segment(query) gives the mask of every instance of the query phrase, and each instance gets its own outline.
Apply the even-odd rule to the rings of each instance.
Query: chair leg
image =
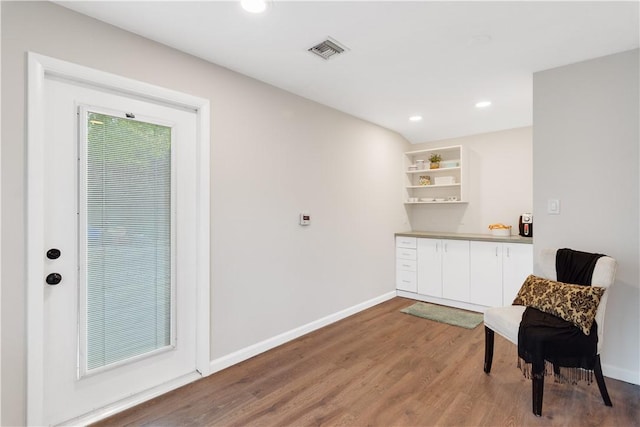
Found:
[[[544,376],[540,376],[540,378],[532,377],[532,402],[534,416],[535,415],[539,417],[542,415],[542,408],[544,385]]]
[[[489,328],[485,325],[485,351],[484,368],[484,372],[488,374],[491,371],[493,355],[494,343],[494,331]]]
[[[604,379],[602,371],[601,363],[599,354],[596,357],[596,363],[594,368],[594,372],[596,379],[597,384],[604,402],[606,406],[612,406],[612,402],[609,396]]]

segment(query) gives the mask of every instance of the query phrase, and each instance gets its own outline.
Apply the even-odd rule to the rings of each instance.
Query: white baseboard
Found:
[[[397,292],[398,296],[426,302],[450,306],[478,312],[483,312],[488,308],[483,306],[439,298],[426,296],[411,292],[399,290]],[[602,366],[604,376],[610,378],[626,382],[637,385],[640,385],[640,372],[632,371],[603,363]]]
[[[241,362],[313,331],[333,323],[371,307],[393,298],[397,295],[395,290],[372,299],[332,314],[294,329],[257,343],[211,361],[210,366],[210,374],[214,373]]]
[[[413,298],[416,294],[400,291],[393,291],[353,306],[307,324],[214,360],[210,362],[210,374],[214,373],[241,362],[315,330],[336,322],[359,312],[393,298],[397,295],[442,304],[448,302],[437,298]],[[63,425],[87,425],[98,421],[187,384],[202,377],[197,373],[192,373],[144,392],[129,397],[108,406],[63,423]],[[623,369],[603,363],[603,373],[606,377],[634,384],[640,385],[640,373]],[[474,310],[475,306],[463,304],[463,308]]]
[[[210,362],[211,369],[210,374],[226,368],[306,334],[395,297],[397,292],[393,291],[330,315],[289,331],[240,350]],[[154,388],[131,396],[109,405],[63,423],[61,425],[85,426],[96,422],[185,385],[203,377],[199,373],[195,372]]]
[[[640,385],[640,373],[624,369],[611,365],[603,363],[602,365],[603,375],[606,377],[626,382],[637,385]]]
[[[397,294],[398,296],[412,299],[420,301],[462,309],[475,312],[484,313],[488,307],[475,304],[457,301],[443,298],[427,296],[407,291],[397,290]]]
[[[152,399],[163,394],[176,389],[199,379],[203,377],[197,372],[193,372],[148,390],[138,393],[106,406],[95,410],[78,417],[59,424],[65,426],[87,426],[115,414]]]

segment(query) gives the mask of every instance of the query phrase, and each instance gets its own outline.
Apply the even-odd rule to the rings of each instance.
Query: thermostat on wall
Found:
[[[305,226],[310,224],[310,215],[307,213],[301,213],[300,216],[300,225]]]

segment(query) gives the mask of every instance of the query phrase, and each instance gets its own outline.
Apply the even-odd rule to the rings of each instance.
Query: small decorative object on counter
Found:
[[[425,161],[421,159],[417,159],[419,160],[416,160],[416,165],[418,170],[424,170],[425,168]]]
[[[431,180],[430,176],[419,176],[419,185],[423,186],[430,185],[431,185]]]
[[[491,234],[495,236],[510,236],[511,234],[511,226],[508,226],[501,223],[495,223],[497,224],[492,224],[487,227],[491,230]]]
[[[440,162],[442,159],[441,155],[437,154],[433,154],[429,157],[430,165],[430,169],[435,169],[439,168],[440,164]]]
[[[414,164],[412,166],[411,164],[408,168],[409,171],[415,171],[419,168],[416,167],[418,166]]]

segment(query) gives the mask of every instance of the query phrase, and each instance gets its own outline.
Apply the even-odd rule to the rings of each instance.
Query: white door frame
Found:
[[[43,255],[46,251],[44,241],[44,226],[42,216],[44,209],[44,147],[46,136],[44,132],[44,89],[46,76],[56,76],[75,82],[171,106],[195,111],[197,118],[197,212],[197,232],[198,236],[196,260],[197,301],[196,314],[196,368],[203,377],[210,373],[209,341],[210,303],[210,140],[210,105],[209,100],[167,89],[38,54],[29,51],[28,56],[27,156],[27,261],[26,265],[27,297],[27,425],[42,425],[44,421],[44,324],[43,308],[44,288],[43,283],[45,275]],[[81,421],[88,422],[105,417],[183,385],[182,383],[169,383],[96,411]]]
[[[1,358],[1,351],[0,353],[0,425],[2,425],[2,416],[1,407],[2,397],[1,388],[2,380],[1,365],[2,367]],[[2,228],[1,224],[2,214],[2,205],[1,178],[0,180],[0,243],[2,240]],[[0,282],[0,343],[2,343],[1,323],[1,304],[2,298],[1,279]],[[0,70],[1,68],[1,44],[2,39],[1,24],[1,10],[2,8],[0,4]],[[2,258],[1,243],[0,246],[0,278],[2,273]],[[0,166],[1,164],[1,139],[0,137]],[[2,129],[1,120],[1,107],[0,110],[0,130]],[[0,82],[0,100],[2,99],[1,92],[2,94],[1,86]],[[1,165],[0,167],[0,177],[1,175]]]

